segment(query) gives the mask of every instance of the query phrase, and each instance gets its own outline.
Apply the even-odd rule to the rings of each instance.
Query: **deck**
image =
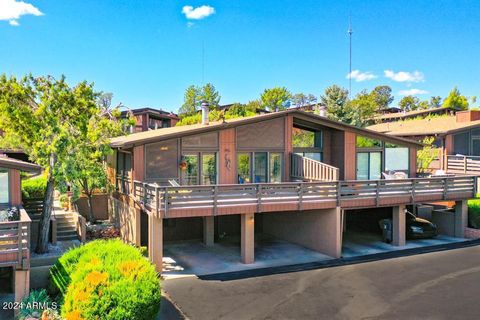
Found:
[[[445,163],[446,163],[446,171],[450,173],[456,173],[474,175],[480,175],[480,156],[469,156],[451,155],[447,155]]]
[[[158,216],[165,218],[192,217],[252,213],[323,209],[339,207],[343,209],[356,209],[418,203],[429,201],[462,200],[473,198],[476,193],[476,178],[472,176],[458,176],[460,177],[421,178],[398,180],[339,181],[325,182],[289,182],[273,184],[250,184],[195,186],[167,187],[139,181],[134,181],[133,198],[147,210]]]
[[[29,248],[30,242],[30,224],[31,220],[26,212],[23,208],[20,208],[20,221],[4,222],[0,222],[0,267],[16,267],[22,269],[28,269],[30,262],[30,252]]]

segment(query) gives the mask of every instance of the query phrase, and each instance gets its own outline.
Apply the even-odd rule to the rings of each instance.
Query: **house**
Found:
[[[15,301],[21,301],[22,297],[29,293],[30,248],[30,224],[31,220],[26,212],[22,207],[21,184],[20,172],[25,171],[32,172],[36,172],[40,171],[40,166],[4,156],[0,156],[0,213],[4,217],[8,210],[14,207],[18,209],[18,216],[7,220],[3,219],[0,220],[0,267],[9,269],[12,273],[13,286],[15,294]]]
[[[421,141],[427,137],[434,137],[434,146],[438,148],[439,152],[438,163],[436,169],[441,169],[453,173],[473,174],[476,175],[480,174],[480,110],[468,110],[466,111],[459,111],[454,115],[449,115],[438,117],[390,122],[383,123],[370,126],[368,129],[393,136],[411,139]]]
[[[134,109],[126,111],[122,111],[121,117],[126,118],[128,114],[132,114],[136,120],[136,124],[129,129],[129,133],[133,133],[157,129],[174,126],[179,121],[179,117],[176,114],[158,109],[146,108],[142,108]]]
[[[420,118],[424,118],[428,116],[437,115],[453,115],[456,113],[456,109],[447,107],[440,107],[427,109],[408,111],[401,111],[400,109],[391,107],[393,108],[384,109],[379,113],[382,113],[374,118],[375,122],[381,123],[388,122],[393,122],[401,120]]]
[[[116,153],[107,160],[109,176],[117,189],[111,197],[113,215],[119,220],[122,237],[127,241],[148,247],[150,259],[162,270],[163,242],[202,238],[208,247],[226,235],[238,236],[242,263],[254,263],[255,239],[260,234],[267,234],[334,257],[342,256],[342,237],[349,215],[361,211],[366,214],[379,210],[393,218],[393,245],[405,245],[405,206],[429,201],[456,200],[456,236],[462,236],[466,217],[466,200],[474,195],[475,184],[473,177],[416,178],[416,152],[423,145],[415,141],[341,123],[310,113],[294,109],[279,112],[218,122],[190,125],[137,133],[113,139],[111,143]],[[381,174],[390,170],[401,172],[409,178],[400,180],[383,180]]]

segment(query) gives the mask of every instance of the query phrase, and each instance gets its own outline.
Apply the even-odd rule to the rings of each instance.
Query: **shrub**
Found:
[[[96,240],[87,244],[69,251],[63,255],[51,269],[52,287],[55,293],[59,293],[62,304],[61,312],[64,319],[153,319],[158,312],[160,301],[160,281],[152,264],[142,256],[139,250],[118,240]]]
[[[68,195],[66,194],[62,194],[61,196],[60,194],[59,201],[63,208],[68,207],[69,199]]]
[[[30,294],[22,299],[22,307],[19,311],[17,317],[18,320],[30,319],[35,318],[39,318],[52,320],[61,319],[55,309],[57,306],[55,302],[52,302],[51,298],[48,295],[46,289],[40,290],[34,290],[30,292]],[[41,316],[46,315],[43,317]]]
[[[471,200],[468,200],[468,214],[469,226],[474,227],[472,228],[480,229],[480,199],[475,199]]]
[[[45,176],[40,176],[28,179],[22,181],[22,198],[25,199],[44,198],[46,190],[47,182],[47,180]]]

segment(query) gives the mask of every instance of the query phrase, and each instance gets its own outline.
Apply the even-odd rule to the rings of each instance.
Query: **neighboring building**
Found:
[[[133,114],[136,120],[136,124],[130,128],[130,133],[134,133],[146,131],[159,129],[169,127],[173,127],[179,121],[179,117],[176,114],[159,109],[147,108],[138,108],[140,109],[135,109],[121,112],[122,117],[127,117],[128,113]]]
[[[417,110],[405,112],[397,108],[391,108],[383,110],[380,115],[379,115],[374,118],[375,122],[381,122],[379,123],[388,122],[392,122],[409,119],[422,118],[433,115],[455,115],[456,110],[452,108],[439,107],[435,108],[421,110]],[[389,110],[392,112],[385,112]]]
[[[18,160],[9,158],[5,156],[0,156],[0,211],[3,211],[2,216],[8,210],[14,207],[18,208],[19,217],[13,221],[6,221],[0,222],[0,267],[11,269],[12,277],[13,290],[15,294],[15,301],[21,301],[22,297],[29,293],[30,284],[30,225],[31,221],[28,215],[22,207],[21,184],[20,171],[36,172],[40,171],[40,167],[36,165]],[[2,289],[8,290],[6,287]]]
[[[434,137],[434,144],[439,150],[439,162],[436,168],[455,173],[480,174],[480,110],[469,110],[467,111],[459,111],[454,115],[383,123],[370,126],[368,129],[389,135],[421,141],[427,137]]]
[[[407,177],[416,178],[416,152],[423,145],[414,141],[352,126],[299,110],[288,110],[280,112],[219,122],[199,124],[138,133],[112,139],[112,146],[117,152],[108,158],[109,175],[118,190],[111,199],[114,215],[119,220],[122,237],[127,241],[148,246],[150,257],[160,271],[162,267],[163,242],[202,238],[206,245],[211,245],[224,234],[238,235],[240,242],[241,261],[248,264],[254,262],[254,239],[263,233],[339,258],[342,254],[342,238],[347,218],[362,209],[367,216],[380,209],[393,218],[393,245],[405,245],[405,206],[425,202],[446,200],[457,201],[455,216],[458,222],[454,235],[462,237],[466,214],[466,200],[474,195],[474,177],[453,177],[441,179],[382,180],[382,173],[389,170],[402,171]],[[378,228],[378,220],[373,227]]]

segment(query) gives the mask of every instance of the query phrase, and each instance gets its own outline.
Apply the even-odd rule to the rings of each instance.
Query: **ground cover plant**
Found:
[[[477,199],[468,200],[468,216],[469,226],[474,227],[472,228],[480,229],[480,202],[479,195],[477,195]]]
[[[61,306],[61,316],[68,320],[73,319],[154,319],[159,310],[161,293],[159,279],[154,267],[135,247],[125,244],[119,240],[95,240],[85,245],[72,249],[64,254],[51,269],[51,294],[56,295]]]

